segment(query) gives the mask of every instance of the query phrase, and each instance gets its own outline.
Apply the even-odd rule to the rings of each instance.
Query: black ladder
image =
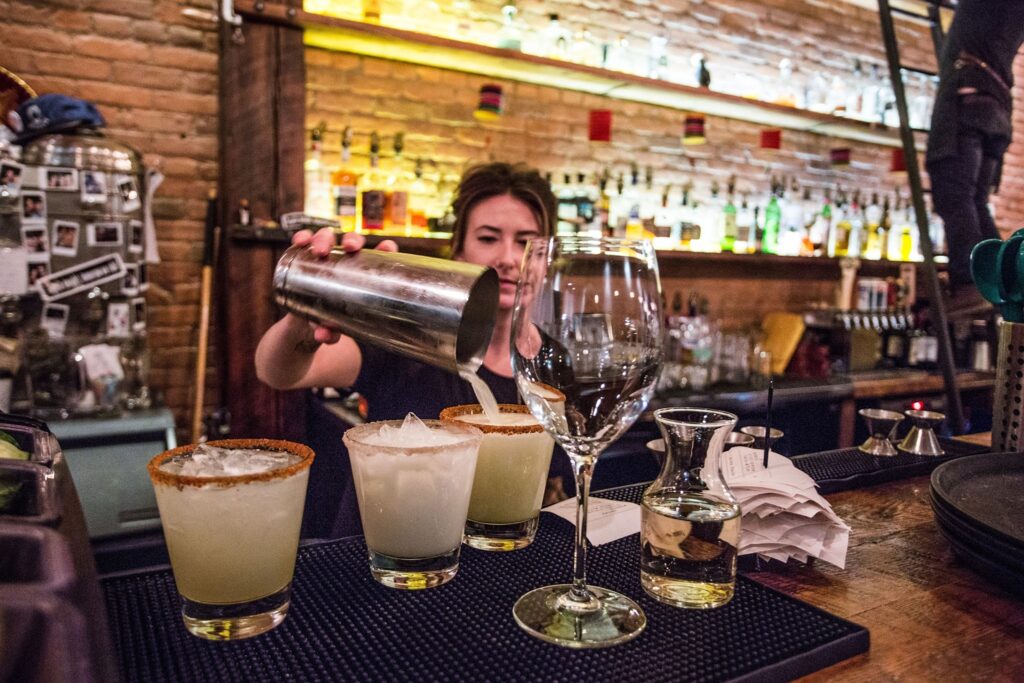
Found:
[[[925,9],[924,14],[905,8],[906,1],[899,7],[891,7],[889,0],[878,0],[881,29],[900,123],[900,134],[912,200],[920,238],[919,242],[924,259],[923,270],[938,342],[939,362],[943,373],[947,403],[946,416],[954,434],[962,434],[964,429],[962,404],[958,387],[947,315],[934,259],[933,245],[930,237],[928,215],[924,201],[924,192],[913,130],[910,126],[906,96],[902,75],[904,68],[901,63],[893,18],[894,13],[929,23],[936,57],[936,64],[940,66],[941,52],[944,36],[941,20],[941,8],[954,9],[956,5],[948,0],[917,0],[919,9]]]

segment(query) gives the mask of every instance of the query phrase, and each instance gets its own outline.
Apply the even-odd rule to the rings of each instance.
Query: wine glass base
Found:
[[[513,607],[513,614],[518,625],[531,635],[542,640],[562,646],[577,649],[606,647],[621,644],[633,639],[642,632],[646,625],[646,617],[638,605],[627,597],[613,591],[598,587],[588,586],[588,590],[594,597],[593,605],[572,609],[571,601],[561,598],[571,591],[572,585],[563,584],[539,588],[524,594]]]

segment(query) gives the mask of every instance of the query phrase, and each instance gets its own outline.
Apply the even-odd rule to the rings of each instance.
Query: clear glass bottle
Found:
[[[655,419],[665,441],[665,453],[659,477],[643,492],[641,515],[641,586],[650,596],[659,601],[682,608],[707,609],[724,605],[733,598],[741,527],[740,507],[721,474],[720,463],[726,439],[738,420],[735,415],[722,411],[694,408],[664,408],[655,411]]]
[[[326,124],[322,122],[310,131],[310,147],[304,164],[305,178],[305,198],[304,209],[305,213],[315,216],[326,216],[331,215],[332,203],[329,175],[326,165],[323,159],[323,136],[326,130]]]
[[[793,62],[788,58],[784,58],[780,60],[778,67],[779,71],[779,82],[772,101],[776,104],[792,107],[798,107],[798,99],[793,77]]]
[[[358,184],[360,175],[350,166],[351,147],[353,132],[351,126],[346,126],[342,134],[340,163],[336,171],[332,174],[331,181],[332,194],[334,201],[334,214],[339,219],[341,232],[350,232],[356,230],[358,211]]]
[[[634,71],[633,66],[633,60],[628,38],[624,35],[619,34],[615,40],[608,44],[604,45],[603,54],[602,66],[609,70],[631,73]]]
[[[404,133],[399,132],[394,135],[393,145],[394,155],[392,163],[392,169],[387,178],[385,217],[385,230],[392,234],[405,234],[408,223],[408,212],[409,182],[403,166]]]
[[[593,67],[600,67],[602,63],[602,57],[601,50],[590,31],[585,29],[577,32],[572,42],[569,53],[569,59],[575,63]]]
[[[518,10],[514,0],[507,0],[501,9],[502,17],[502,27],[499,29],[496,40],[496,47],[509,50],[522,51],[522,43],[523,33],[517,18]]]
[[[661,79],[667,77],[669,64],[668,60],[667,51],[668,38],[665,35],[660,34],[651,36],[650,41],[650,50],[648,56],[648,60],[647,77],[654,79]]]
[[[380,140],[378,132],[374,131],[371,135],[370,154],[370,169],[362,175],[359,181],[361,204],[361,231],[378,231],[383,229],[385,221],[386,191],[387,177],[379,167]]]
[[[544,28],[542,47],[543,51],[542,55],[552,59],[565,60],[569,60],[569,47],[571,35],[561,24],[557,13],[552,13],[548,15],[549,19],[548,25]]]

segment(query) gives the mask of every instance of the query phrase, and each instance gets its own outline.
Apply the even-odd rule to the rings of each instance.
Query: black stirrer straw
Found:
[[[766,425],[765,429],[764,446],[763,467],[768,469],[770,446],[770,439],[772,427],[772,408],[774,388],[773,378],[769,378],[768,388],[767,403]]]

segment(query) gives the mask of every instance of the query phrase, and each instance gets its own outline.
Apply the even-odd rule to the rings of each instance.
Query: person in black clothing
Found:
[[[1024,40],[1024,0],[960,0],[942,50],[940,61],[940,82],[932,117],[926,156],[934,209],[944,221],[948,244],[951,297],[949,303],[951,317],[985,310],[987,305],[973,285],[970,269],[970,252],[980,240],[1001,237],[987,206],[990,191],[998,185],[1003,156],[1011,140],[1013,61]]]
[[[478,402],[468,383],[453,373],[358,341],[329,328],[318,326],[289,313],[266,332],[257,349],[255,361],[258,378],[276,389],[292,389],[322,386],[350,388],[366,397],[369,421],[402,419],[411,411],[422,419],[436,419],[444,407]],[[456,219],[451,242],[452,259],[493,267],[499,273],[500,289],[495,328],[478,374],[487,383],[499,403],[520,403],[511,367],[511,325],[522,257],[528,240],[553,234],[558,204],[547,183],[535,170],[519,165],[492,163],[469,169],[462,178],[453,205]],[[315,252],[325,256],[335,245],[336,235],[328,228],[314,234],[304,230],[293,236],[293,245],[309,245]],[[559,500],[572,477],[563,457],[553,457],[549,497]],[[359,532],[346,522],[354,521],[354,499],[349,496],[330,535]],[[340,245],[349,252],[362,248],[366,239],[355,232],[343,235]],[[386,239],[376,248],[391,251],[398,250],[394,242]]]

